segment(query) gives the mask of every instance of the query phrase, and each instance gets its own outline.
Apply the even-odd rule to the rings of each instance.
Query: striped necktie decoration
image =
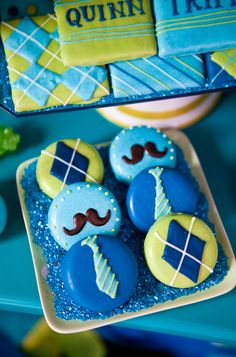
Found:
[[[82,246],[86,245],[90,247],[92,249],[93,253],[94,264],[96,275],[96,283],[99,289],[99,290],[108,295],[113,299],[116,298],[117,290],[119,282],[118,282],[116,278],[115,273],[112,272],[112,268],[109,266],[108,261],[103,255],[100,251],[97,242],[96,243],[98,236],[96,235],[92,237],[90,237],[90,236],[83,240],[81,244]]]
[[[149,170],[150,175],[151,174],[155,177],[156,181],[156,188],[155,207],[155,216],[154,214],[155,220],[156,220],[162,216],[165,215],[172,213],[172,209],[169,203],[169,199],[167,198],[166,197],[164,190],[164,188],[162,184],[161,175],[164,169],[162,168],[157,167],[154,169]]]

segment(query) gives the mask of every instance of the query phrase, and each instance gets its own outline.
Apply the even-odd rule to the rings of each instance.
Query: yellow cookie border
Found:
[[[51,198],[55,198],[62,189],[67,186],[66,183],[63,187],[62,181],[50,174],[54,158],[48,156],[44,153],[45,151],[54,156],[56,151],[56,147],[58,142],[62,142],[72,149],[74,149],[78,140],[80,140],[78,145],[77,152],[84,156],[88,158],[89,162],[87,173],[85,178],[85,182],[92,182],[101,183],[103,179],[104,173],[104,167],[103,162],[99,153],[95,147],[79,139],[64,139],[55,142],[49,145],[46,149],[42,151],[37,164],[36,173],[37,180],[40,187],[43,192]],[[45,181],[45,175],[47,175],[47,179]]]
[[[150,229],[146,237],[144,245],[145,257],[150,270],[155,277],[162,282],[167,285],[179,288],[187,288],[195,286],[204,281],[211,273],[204,265],[213,270],[217,261],[218,253],[218,246],[214,234],[206,223],[196,217],[180,213],[165,216],[156,221]],[[162,258],[166,244],[157,237],[157,235],[161,238],[166,241],[170,222],[174,220],[189,232],[189,230],[192,222],[193,223],[191,233],[202,240],[206,242],[206,244],[203,252],[202,261],[203,265],[201,265],[197,283],[195,283],[187,277],[179,272],[176,276],[176,270],[167,262]]]

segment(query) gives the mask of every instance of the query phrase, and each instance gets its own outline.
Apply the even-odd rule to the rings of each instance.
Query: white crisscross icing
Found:
[[[189,257],[190,258],[206,269],[210,271],[212,274],[213,270],[213,269],[208,266],[198,259],[187,252],[187,250],[191,235],[194,223],[196,219],[196,217],[192,217],[188,234],[185,245],[184,250],[170,243],[161,237],[158,232],[155,232],[154,235],[164,244],[172,248],[181,253],[182,253],[182,256],[177,269],[171,282],[170,281],[170,286],[173,286],[181,269],[185,256]]]
[[[232,63],[236,66],[236,49],[230,57],[225,51],[224,54],[224,55],[228,60],[225,64],[221,69],[215,76],[212,80],[211,82],[214,83],[216,79],[220,76],[223,71],[227,71],[227,67]]]
[[[60,49],[55,53],[51,52],[48,48],[43,45],[36,39],[33,36],[41,29],[51,20],[56,21],[55,15],[47,14],[48,18],[36,29],[29,35],[23,31],[17,28],[6,22],[2,22],[2,25],[7,27],[26,38],[15,51],[8,57],[8,63],[28,41],[32,41],[34,43],[45,52],[51,56],[48,62],[37,75],[34,79],[31,78],[25,74],[17,70],[13,67],[9,65],[8,68],[14,72],[21,76],[30,82],[29,86],[24,90],[24,92],[17,102],[15,106],[18,107],[30,88],[34,85],[44,91],[58,101],[59,104],[66,106],[75,93],[83,82],[87,78],[93,82],[99,87],[104,90],[105,94],[109,94],[108,89],[101,84],[96,78],[90,76],[90,72],[95,68],[91,66],[86,73],[85,68],[69,67],[78,73],[83,76],[77,85],[69,96],[64,102],[57,96],[46,88],[40,85],[37,81],[49,66],[55,58],[63,64],[61,57],[59,55]]]
[[[60,191],[63,190],[66,185],[66,182],[69,175],[71,169],[73,169],[83,174],[89,178],[92,181],[98,184],[98,183],[93,177],[83,170],[74,165],[73,166],[73,161],[77,152],[78,147],[80,142],[80,139],[77,139],[72,154],[70,161],[71,162],[68,162],[57,156],[45,150],[42,150],[41,153],[42,154],[59,161],[67,166],[68,166],[67,170],[62,183]]]

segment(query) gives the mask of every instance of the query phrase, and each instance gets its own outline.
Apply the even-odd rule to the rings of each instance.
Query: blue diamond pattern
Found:
[[[211,54],[206,54],[205,59],[206,57],[206,61],[208,76],[208,78],[211,84],[218,85],[220,86],[225,84],[231,82],[235,81],[234,77],[233,77],[226,71],[222,68],[216,63],[211,60]]]
[[[63,182],[66,175],[69,166],[56,159],[54,159],[51,170],[51,174]],[[56,148],[55,156],[59,157],[65,161],[69,164],[71,160],[74,150],[72,149],[62,142],[58,142]],[[89,165],[89,160],[84,156],[77,152],[76,152],[73,160],[71,164],[86,173]],[[74,169],[75,168],[70,168],[67,178],[65,182],[67,185],[78,182],[81,182],[85,180],[85,174]]]
[[[61,81],[66,87],[85,101],[90,100],[93,94],[97,88],[99,84],[103,82],[107,78],[107,73],[105,68],[97,66],[93,67],[72,67],[67,70],[62,76]],[[92,78],[96,80],[92,80]]]
[[[169,225],[168,233],[167,238],[167,242],[184,251],[184,249],[188,235],[188,231],[183,228],[178,222],[172,220]],[[200,268],[200,264],[191,258],[185,255],[179,272],[187,277],[194,282],[197,283]],[[187,249],[187,253],[201,261],[204,249],[206,242],[191,234],[190,237]],[[168,262],[174,269],[178,269],[182,257],[182,253],[178,251],[172,247],[166,245],[162,258]]]
[[[45,69],[36,63],[32,63],[27,69],[13,84],[12,87],[19,89],[27,94],[30,98],[36,102],[41,106],[44,106],[47,102],[48,99],[55,88],[59,84],[60,80],[60,76],[55,73]]]
[[[17,54],[29,61],[31,63],[36,62],[42,54],[49,44],[51,40],[51,36],[47,32],[40,28],[31,20],[27,17],[20,20],[20,22],[16,28],[7,39],[4,43],[4,46],[14,52],[17,51]]]

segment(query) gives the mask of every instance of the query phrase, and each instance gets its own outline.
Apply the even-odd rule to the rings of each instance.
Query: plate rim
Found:
[[[220,217],[203,170],[195,149],[188,138],[182,131],[174,129],[163,130],[181,149],[193,175],[196,179],[202,192],[206,195],[209,205],[209,218],[215,225],[217,232],[217,240],[220,241],[228,258],[229,268],[227,275],[220,283],[208,289],[192,294],[178,298],[172,301],[167,302],[134,312],[119,314],[106,319],[81,321],[82,320],[66,320],[58,318],[55,313],[53,298],[53,294],[45,280],[42,276],[38,256],[38,254],[42,262],[46,263],[45,259],[42,255],[42,249],[38,244],[34,243],[30,227],[30,223],[24,199],[24,190],[21,184],[21,179],[26,168],[33,162],[39,158],[37,157],[32,158],[23,162],[18,166],[16,174],[17,190],[28,239],[35,272],[36,280],[44,316],[50,328],[56,332],[65,334],[70,333],[75,333],[97,328],[107,325],[124,321],[130,319],[171,309],[195,303],[213,298],[224,294],[232,290],[236,285],[236,262],[232,247]],[[97,147],[106,146],[111,142],[106,142],[93,145]]]

